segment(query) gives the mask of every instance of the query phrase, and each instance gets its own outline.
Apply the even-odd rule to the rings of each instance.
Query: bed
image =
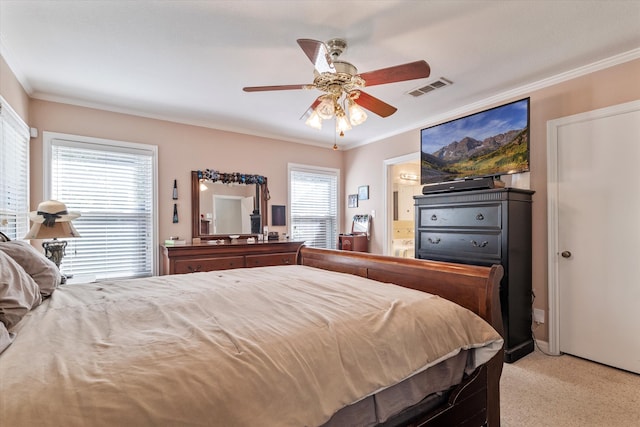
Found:
[[[12,426],[165,425],[363,426],[367,425],[464,426],[499,425],[499,382],[502,366],[501,318],[498,300],[498,284],[503,272],[501,266],[479,267],[302,247],[299,252],[297,265],[240,269],[58,287],[40,302],[33,295],[32,306],[6,328],[11,342],[0,355],[0,419]]]

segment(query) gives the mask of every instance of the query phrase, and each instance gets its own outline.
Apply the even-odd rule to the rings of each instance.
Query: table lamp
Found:
[[[57,238],[74,238],[80,236],[71,221],[79,217],[79,213],[69,213],[64,203],[54,200],[50,200],[39,203],[37,211],[32,211],[29,215],[33,225],[24,238],[25,239],[53,239],[42,243],[46,257],[53,262],[60,268],[60,264],[65,253],[67,242]]]

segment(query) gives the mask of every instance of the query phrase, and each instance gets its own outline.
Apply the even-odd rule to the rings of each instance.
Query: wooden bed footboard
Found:
[[[466,265],[445,262],[411,259],[355,252],[302,247],[298,252],[297,263],[303,265],[362,276],[378,281],[391,283],[441,296],[462,306],[477,314],[488,322],[502,335],[503,329],[499,298],[499,284],[503,274],[503,266],[495,265],[489,267]],[[446,405],[420,417],[418,422],[409,425],[431,426],[446,425],[478,425],[473,421],[451,424],[453,419],[460,419],[474,411],[479,399],[486,403],[486,412],[487,426],[500,426],[499,384],[503,363],[503,351],[501,351],[488,362],[478,369],[478,374],[469,380],[469,385],[463,385],[460,392],[454,392]],[[476,387],[481,383],[480,391],[473,393],[474,399],[463,398],[470,387]]]

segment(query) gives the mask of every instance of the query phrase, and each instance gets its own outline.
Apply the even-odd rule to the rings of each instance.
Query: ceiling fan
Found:
[[[358,74],[357,68],[350,63],[338,59],[346,49],[347,43],[344,39],[334,38],[325,43],[310,39],[298,39],[297,43],[315,66],[313,83],[305,84],[244,87],[244,91],[251,92],[305,89],[317,89],[325,93],[317,98],[301,118],[306,118],[306,124],[317,129],[321,128],[322,121],[336,117],[336,129],[342,137],[345,131],[351,129],[351,125],[358,125],[364,122],[367,116],[363,108],[382,117],[387,117],[396,112],[396,108],[363,91],[364,87],[416,79],[425,78],[430,75],[430,66],[423,60]]]

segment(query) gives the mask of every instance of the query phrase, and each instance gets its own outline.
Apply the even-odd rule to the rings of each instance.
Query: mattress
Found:
[[[12,426],[134,425],[139,426],[178,425],[185,426],[242,425],[291,426],[316,426],[339,421],[338,410],[359,403],[376,403],[388,397],[389,404],[374,416],[379,420],[398,409],[392,387],[456,355],[465,360],[465,370],[470,371],[491,358],[502,346],[502,338],[483,320],[466,309],[436,296],[351,275],[293,265],[156,277],[124,281],[62,286],[49,299],[29,313],[11,332],[17,334],[13,342],[0,356],[0,419]]]
[[[375,426],[388,421],[391,417],[416,404],[431,398],[431,407],[435,407],[443,402],[447,397],[450,389],[461,382],[469,362],[469,352],[463,349],[460,353],[406,379],[401,382],[340,410],[326,423],[321,427],[360,427]]]

